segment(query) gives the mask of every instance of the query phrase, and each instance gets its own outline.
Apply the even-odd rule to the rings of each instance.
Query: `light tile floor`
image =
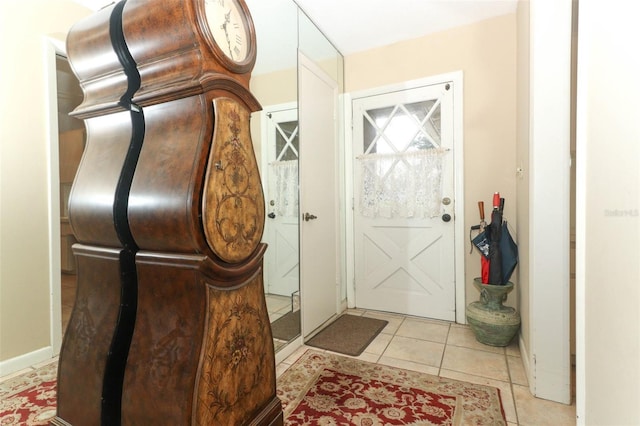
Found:
[[[369,345],[358,359],[426,373],[448,378],[497,387],[500,391],[508,425],[556,426],[575,425],[575,404],[565,405],[536,398],[531,395],[518,346],[514,343],[505,348],[487,346],[476,341],[472,332],[467,326],[419,318],[383,313],[374,311],[348,310],[349,314],[386,319],[389,323],[379,336]],[[299,358],[309,347],[304,345],[277,366],[278,376]]]

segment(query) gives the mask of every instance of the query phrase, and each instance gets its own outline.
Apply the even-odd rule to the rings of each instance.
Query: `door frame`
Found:
[[[455,279],[455,293],[456,323],[466,324],[466,289],[464,265],[465,255],[464,176],[464,169],[463,100],[463,74],[461,70],[390,85],[373,88],[346,94],[344,99],[345,121],[345,128],[352,130],[345,132],[344,156],[345,160],[345,182],[347,206],[346,217],[347,303],[348,308],[355,308],[355,268],[354,237],[354,215],[355,207],[354,198],[353,133],[353,101],[362,98],[418,88],[448,82],[453,85],[454,135],[453,145],[454,165],[454,217],[456,218],[454,227]]]
[[[50,298],[50,350],[51,357],[58,355],[60,351],[63,339],[62,320],[61,275],[61,247],[60,242],[61,234],[60,219],[60,182],[59,159],[59,139],[57,115],[58,111],[57,72],[56,55],[67,56],[65,43],[53,37],[47,37],[45,42],[46,68],[46,74],[48,78],[46,89],[46,98],[48,105],[49,115],[47,153],[49,164],[48,174],[49,178],[49,244],[49,272],[50,280],[49,284]]]

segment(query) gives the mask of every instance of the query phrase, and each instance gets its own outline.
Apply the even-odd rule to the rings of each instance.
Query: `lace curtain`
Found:
[[[274,211],[277,215],[287,217],[298,217],[298,160],[290,160],[288,161],[278,161],[270,163],[271,170],[275,179],[275,184]]]
[[[359,208],[361,214],[366,217],[374,217],[425,218],[438,216],[441,212],[443,158],[447,151],[440,149],[426,149],[408,153],[396,154],[370,154],[357,157],[360,168],[361,182]]]

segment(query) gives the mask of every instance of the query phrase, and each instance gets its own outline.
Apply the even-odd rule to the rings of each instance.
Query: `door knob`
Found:
[[[303,216],[304,221],[307,221],[317,219],[317,216],[313,215],[314,214],[305,213]]]
[[[442,215],[442,220],[445,222],[449,222],[451,219],[451,215],[450,215],[446,213]]]

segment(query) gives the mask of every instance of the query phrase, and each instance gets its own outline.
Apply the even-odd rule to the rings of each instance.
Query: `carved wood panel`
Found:
[[[213,101],[216,121],[211,152],[205,180],[203,206],[203,225],[208,244],[220,258],[230,263],[236,263],[245,259],[255,250],[261,239],[264,227],[264,200],[261,182],[251,140],[249,123],[250,111],[240,103],[230,98],[218,98]]]
[[[202,363],[197,386],[197,396],[198,400],[195,423],[200,425],[235,425],[244,424],[264,407],[265,402],[275,397],[275,380],[273,344],[269,320],[263,294],[262,267],[241,288],[234,290],[216,288],[209,282],[207,289],[208,312]]]

